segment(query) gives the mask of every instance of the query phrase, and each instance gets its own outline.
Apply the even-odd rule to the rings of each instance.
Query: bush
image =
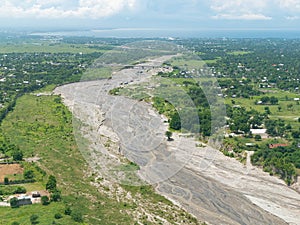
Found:
[[[75,212],[76,211],[72,212],[71,217],[75,222],[83,222],[83,217],[81,212],[77,211]]]
[[[59,213],[56,213],[54,217],[56,219],[61,219],[62,217],[63,216]]]
[[[9,180],[6,176],[4,179],[4,184],[7,185],[9,184]]]
[[[255,141],[261,141],[262,139],[263,138],[259,135],[255,135]]]
[[[48,181],[46,185],[46,189],[49,191],[54,192],[56,189],[56,182],[57,184],[56,179],[53,175],[50,175]]]
[[[35,214],[34,214],[30,216],[30,220],[31,224],[38,224],[39,223],[38,220],[38,216]]]
[[[22,151],[18,150],[14,150],[12,154],[13,160],[16,161],[22,161],[23,159],[23,155]]]
[[[65,215],[71,215],[72,211],[70,207],[66,207],[65,212],[64,210]]]
[[[34,172],[31,170],[26,170],[24,173],[24,179],[33,179],[34,177]]]
[[[15,197],[11,199],[10,200],[10,204],[11,208],[18,208],[19,207],[18,203],[18,199]]]
[[[42,196],[41,199],[42,205],[49,205],[50,204],[49,197],[47,196]]]
[[[61,194],[58,190],[56,191],[55,192],[51,194],[51,200],[55,202],[57,202],[61,200]]]
[[[20,186],[16,188],[13,193],[15,194],[19,194],[26,193],[27,192],[26,188],[22,187],[21,188]]]
[[[11,225],[20,225],[20,223],[16,222],[12,222]]]

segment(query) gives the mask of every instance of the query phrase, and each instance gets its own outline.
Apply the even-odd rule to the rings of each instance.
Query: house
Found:
[[[253,135],[257,135],[266,134],[267,129],[250,129],[250,130]]]
[[[17,197],[18,203],[17,202],[18,206],[30,205],[32,204],[31,197],[32,196],[25,195],[21,195]]]
[[[257,145],[254,143],[246,143],[245,145],[248,147],[255,147]]]

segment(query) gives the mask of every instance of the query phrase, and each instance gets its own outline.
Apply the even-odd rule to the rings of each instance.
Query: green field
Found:
[[[299,96],[298,94],[282,91],[277,90],[273,92],[266,93],[263,95],[258,96],[254,96],[250,99],[242,98],[226,98],[225,100],[226,104],[235,105],[239,105],[246,108],[247,110],[254,109],[259,112],[263,112],[265,111],[265,107],[269,107],[271,113],[272,114],[268,116],[272,119],[276,119],[279,118],[284,120],[288,122],[293,126],[296,128],[300,128],[300,122],[299,124],[298,119],[300,116],[299,111],[300,113],[300,107],[299,102],[293,100],[294,98],[298,98]],[[270,97],[272,96],[277,97],[279,101],[277,105],[259,105],[255,104],[256,102],[260,100],[262,96],[266,96]],[[290,104],[294,105],[293,106],[290,110],[287,106]],[[231,102],[234,101],[234,104]],[[279,107],[281,107],[280,111]]]
[[[86,71],[84,73],[81,79],[83,80],[81,81],[86,81],[102,79],[106,79],[111,78],[112,74],[112,69],[108,67],[104,67],[100,68],[90,68]]]
[[[196,68],[200,68],[207,64],[212,63],[216,63],[218,59],[210,60],[202,60],[199,56],[199,58],[194,57],[196,58],[192,59],[182,58],[178,57],[180,58],[175,58],[169,61],[168,63],[169,63],[173,66],[179,67],[182,68],[187,68],[191,69]]]
[[[232,55],[236,55],[234,56],[249,54],[253,52],[247,51],[234,51],[233,52],[229,52],[226,54]]]
[[[64,215],[64,211],[65,207],[64,203],[52,203],[48,206],[36,205],[25,206],[15,209],[4,207],[0,207],[0,213],[1,217],[0,220],[0,224],[6,225],[10,225],[13,222],[17,222],[22,225],[29,225],[31,224],[30,220],[30,216],[34,214],[38,216],[38,224],[44,225],[51,224],[62,224],[67,225],[78,224],[72,220],[70,216]],[[63,218],[59,219],[55,219],[54,215],[58,213],[61,214]],[[52,222],[57,222],[55,223]]]
[[[89,45],[78,44],[74,45],[73,44],[57,43],[54,44],[49,42],[42,42],[38,41],[37,43],[24,43],[18,44],[4,43],[0,44],[0,53],[4,54],[5,53],[45,53],[43,52],[50,53],[72,53],[76,54],[80,53],[87,54],[95,52],[105,52],[105,50],[90,48]]]

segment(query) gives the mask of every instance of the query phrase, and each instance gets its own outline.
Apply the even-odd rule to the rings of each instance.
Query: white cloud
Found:
[[[212,9],[217,12],[225,12],[223,11],[232,12],[248,12],[259,11],[259,12],[266,8],[268,5],[269,0],[210,0]]]
[[[268,7],[269,0],[210,0],[211,5],[211,9],[217,14],[212,18],[216,19],[247,20],[268,20],[273,19],[269,16],[264,15],[264,12]]]
[[[127,9],[133,10],[136,4],[136,0],[81,0],[77,1],[57,0],[36,0],[14,1],[5,0],[0,6],[0,17],[12,17],[21,18],[26,17],[49,18],[64,18],[68,17],[91,18],[101,18],[110,16],[120,12]]]
[[[288,20],[293,20],[291,21],[295,20],[299,20],[300,18],[299,16],[286,16],[288,17],[284,17]]]
[[[217,15],[212,17],[213,19],[217,19],[234,20],[270,20],[273,18],[260,14],[245,14],[239,15],[223,14],[219,14]]]
[[[214,19],[233,19],[256,20],[268,20],[272,17],[281,17],[281,18],[285,17],[286,19],[293,20],[297,19],[300,12],[300,0],[210,0],[210,7],[215,14]]]
[[[279,6],[283,9],[290,11],[300,12],[300,0],[278,0],[279,4]]]

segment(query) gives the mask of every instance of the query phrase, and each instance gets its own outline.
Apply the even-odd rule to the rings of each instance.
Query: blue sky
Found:
[[[0,19],[2,27],[15,27],[19,26],[26,27],[48,27],[65,28],[69,27],[104,28],[150,28],[173,29],[183,28],[194,29],[300,29],[300,0],[21,0],[1,0],[0,11]]]

